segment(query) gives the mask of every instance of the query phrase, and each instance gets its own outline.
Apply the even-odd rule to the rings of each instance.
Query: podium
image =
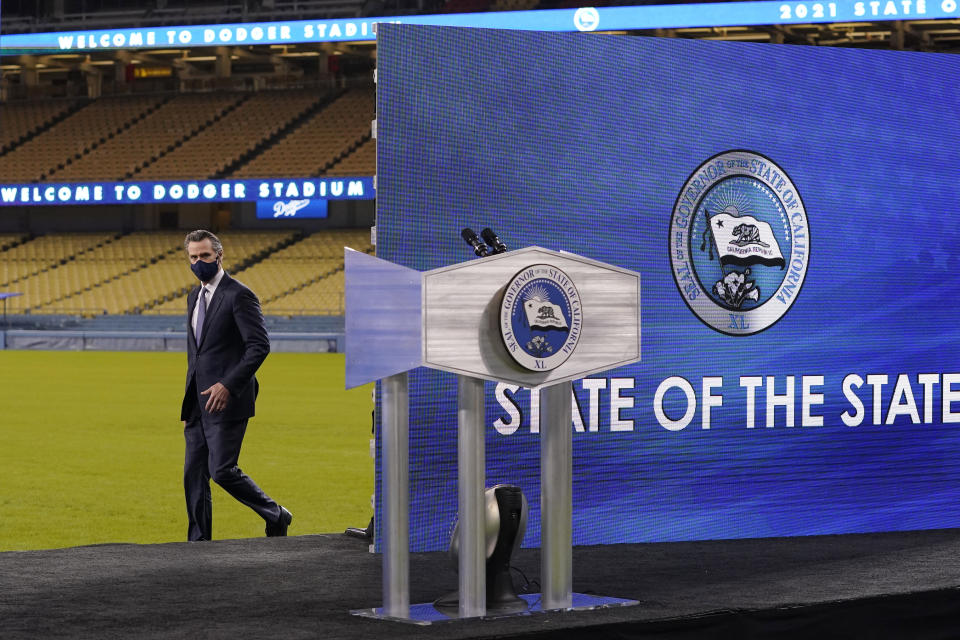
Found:
[[[346,387],[350,388],[376,380],[381,380],[383,608],[352,613],[406,621],[430,620],[421,610],[412,615],[409,599],[409,432],[408,371],[420,366],[458,374],[458,514],[460,526],[459,569],[459,618],[486,616],[485,553],[483,495],[485,486],[484,381],[504,382],[540,391],[541,485],[541,609],[549,610],[637,604],[631,601],[572,593],[572,380],[640,361],[640,274],[567,252],[530,247],[423,272],[414,270],[350,249],[345,249],[346,315]]]

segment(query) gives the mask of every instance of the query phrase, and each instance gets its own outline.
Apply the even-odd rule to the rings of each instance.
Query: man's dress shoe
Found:
[[[269,537],[286,536],[288,528],[292,520],[292,515],[288,510],[281,506],[279,519],[274,523],[267,523],[265,530],[266,536]]]

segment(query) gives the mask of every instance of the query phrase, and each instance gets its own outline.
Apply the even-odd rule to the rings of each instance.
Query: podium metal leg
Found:
[[[571,402],[572,384],[568,381],[540,389],[541,487],[541,564],[543,609],[563,609],[572,607],[572,413]]]
[[[485,563],[486,559],[484,497],[485,474],[484,403],[484,380],[460,375],[458,379],[458,489],[459,533],[459,617],[473,617],[486,615],[486,582]]]
[[[383,493],[383,610],[385,615],[407,619],[410,610],[409,595],[409,417],[408,374],[404,372],[382,379],[382,431],[381,435],[383,476],[381,489]]]

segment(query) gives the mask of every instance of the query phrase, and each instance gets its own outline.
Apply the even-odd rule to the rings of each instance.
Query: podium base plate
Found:
[[[553,611],[579,611],[615,607],[632,606],[640,603],[635,600],[575,593],[572,594],[572,606],[568,608],[544,610],[541,605],[541,594],[521,594],[520,597],[526,601],[529,608],[525,611],[513,613],[501,613],[491,612],[484,616],[462,618],[441,613],[430,603],[415,604],[410,606],[409,617],[402,617],[386,615],[381,607],[376,608],[351,610],[350,613],[357,616],[420,625],[454,622],[460,620],[495,619],[530,615]]]

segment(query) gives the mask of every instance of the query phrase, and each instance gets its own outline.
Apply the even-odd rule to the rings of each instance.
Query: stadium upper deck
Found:
[[[373,90],[368,86],[349,89],[298,89],[255,92],[229,92],[137,95],[105,97],[95,100],[64,100],[0,103],[0,120],[5,123],[0,151],[0,183],[57,183],[136,180],[204,180],[217,178],[300,177],[331,175],[374,175],[373,155],[353,153],[370,141],[370,124],[374,117]]]
[[[960,0],[840,0],[833,2],[730,2],[695,4],[669,3],[613,6],[606,0],[578,10],[576,0],[423,0],[389,5],[355,0],[234,0],[190,2],[168,0],[134,3],[105,0],[56,0],[48,2],[3,2],[0,72],[0,182],[15,183],[373,175],[375,150],[368,126],[374,115],[371,80],[376,54],[371,25],[380,18],[448,24],[591,31],[693,38],[951,52],[960,50]],[[19,54],[31,41],[49,48]],[[477,13],[413,15],[471,9]]]

